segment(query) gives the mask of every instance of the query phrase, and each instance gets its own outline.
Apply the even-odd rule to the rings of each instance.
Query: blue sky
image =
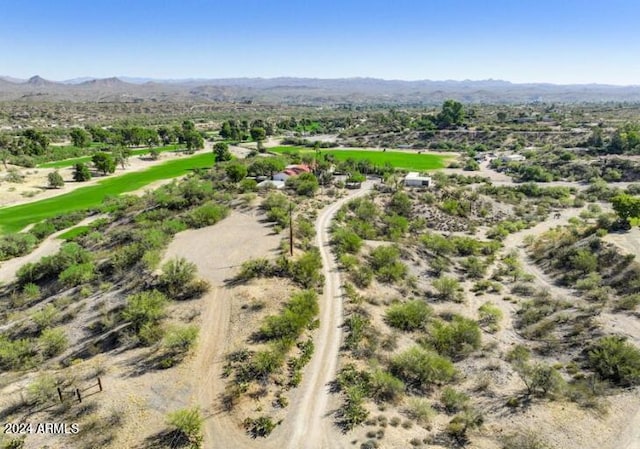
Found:
[[[368,77],[391,79],[500,79],[523,82],[640,84],[640,2],[636,0],[488,0],[482,1],[460,0],[326,0],[321,2],[252,0],[46,0],[0,0],[0,74],[26,78],[38,74],[53,81],[85,76],[105,77],[117,75],[162,78],[201,78],[293,76],[325,78]]]

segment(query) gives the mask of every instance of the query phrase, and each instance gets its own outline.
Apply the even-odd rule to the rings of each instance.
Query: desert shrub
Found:
[[[225,206],[211,203],[209,204],[205,204],[195,209],[190,212],[187,221],[191,227],[198,228],[214,225],[228,215],[229,209]]]
[[[471,291],[478,293],[489,292],[499,293],[502,289],[502,285],[500,283],[486,279],[477,281],[472,287]]]
[[[616,336],[608,336],[598,339],[588,353],[588,360],[590,367],[596,371],[600,377],[621,386],[630,386],[640,384],[640,351],[637,347],[625,340],[625,338]]]
[[[68,345],[68,340],[63,329],[57,328],[55,329],[45,329],[40,336],[37,343],[40,348],[41,352],[46,359],[57,355],[65,351]]]
[[[437,354],[437,353],[424,349],[418,346],[415,346],[395,356],[391,361],[391,372],[406,383],[410,387],[417,390],[428,390],[432,385],[447,382],[453,379],[456,372],[454,367],[450,360]]]
[[[194,281],[197,271],[196,265],[186,259],[181,257],[182,258],[174,258],[166,262],[162,268],[162,274],[160,277],[160,281],[163,287],[170,296],[179,296],[189,284]]]
[[[305,328],[309,326],[319,311],[316,292],[309,290],[294,294],[291,299],[282,312],[278,315],[272,315],[265,318],[264,324],[260,327],[259,334],[260,337],[267,340],[286,340],[295,341]]]
[[[30,403],[40,405],[57,398],[57,393],[56,391],[57,383],[54,377],[49,374],[40,374],[27,388],[27,395]]]
[[[458,281],[454,278],[447,276],[442,275],[437,279],[432,282],[432,286],[436,289],[438,298],[444,301],[458,301],[459,297],[458,293],[460,289],[460,285]]]
[[[348,388],[345,393],[346,396],[345,403],[338,413],[339,421],[339,425],[345,430],[351,430],[365,421],[369,415],[369,412],[363,407],[363,392],[357,388]]]
[[[12,234],[7,234],[0,237],[0,260],[4,260],[24,255],[32,251],[37,243],[37,238],[31,233],[16,233]]]
[[[360,288],[365,288],[370,286],[373,279],[373,272],[368,266],[363,266],[359,268],[352,271],[350,275],[350,278],[355,285]]]
[[[451,322],[435,321],[432,325],[429,331],[428,342],[439,354],[449,357],[458,359],[466,356],[481,346],[481,332],[478,323],[473,320],[456,315]]]
[[[166,296],[162,293],[156,290],[142,292],[129,296],[126,300],[126,305],[122,312],[122,318],[126,321],[131,322],[133,328],[137,333],[145,324],[152,324],[156,323],[165,316],[165,308],[168,302]]]
[[[475,256],[470,256],[462,261],[461,265],[466,274],[471,278],[476,279],[480,279],[485,275],[486,271],[486,264],[479,258]]]
[[[63,244],[59,252],[52,256],[43,257],[38,263],[28,263],[24,265],[17,271],[16,275],[20,284],[32,283],[47,280],[59,274],[72,265],[77,264],[83,264],[91,262],[91,254],[74,242]]]
[[[550,448],[538,434],[531,430],[524,430],[508,434],[501,439],[503,449],[548,449]]]
[[[26,284],[22,287],[22,293],[27,299],[31,300],[39,298],[41,296],[41,292],[40,288],[37,284],[30,283]]]
[[[21,370],[26,369],[32,366],[34,357],[36,354],[36,349],[31,341],[27,339],[10,340],[7,336],[0,334],[0,368],[4,370]]]
[[[409,417],[424,426],[428,425],[437,414],[431,405],[426,399],[414,397],[409,400],[406,412]]]
[[[344,342],[345,348],[352,351],[358,351],[362,340],[366,337],[370,330],[371,324],[370,319],[366,316],[359,313],[352,313],[345,319],[344,326],[347,333]]]
[[[242,263],[240,270],[235,279],[239,281],[246,281],[255,278],[272,276],[274,273],[274,267],[267,259],[261,258],[256,259],[251,259]]]
[[[525,346],[518,344],[511,349],[506,355],[505,359],[509,362],[514,363],[523,363],[528,362],[531,356],[531,350]]]
[[[629,294],[631,295],[626,295],[622,297],[616,302],[615,307],[616,310],[626,310],[631,311],[636,309],[640,303],[640,294]]]
[[[484,418],[481,413],[476,410],[471,408],[467,408],[460,414],[455,416],[449,423],[446,428],[447,434],[457,442],[459,443],[465,443],[467,438],[467,432],[481,426],[484,422]]]
[[[398,248],[394,246],[381,246],[372,250],[369,257],[369,263],[377,278],[379,281],[390,283],[396,282],[405,277],[407,273],[407,267],[399,260],[400,252]]]
[[[311,250],[306,252],[296,260],[288,264],[288,271],[292,279],[304,288],[308,288],[317,287],[321,285],[324,278],[321,272],[322,264],[322,260],[319,252],[315,247]]]
[[[58,277],[59,282],[66,287],[73,287],[85,283],[90,282],[95,279],[96,273],[94,264],[89,262],[90,263],[77,264],[73,264],[60,273]]]
[[[183,354],[189,351],[196,341],[198,336],[199,331],[197,326],[189,325],[187,326],[177,326],[169,329],[164,336],[163,345],[171,354]]]
[[[373,371],[369,380],[369,389],[371,397],[378,402],[390,402],[394,403],[398,401],[405,389],[405,385],[402,381],[391,374],[380,369],[377,369]]]
[[[469,400],[469,396],[462,392],[457,391],[451,387],[445,387],[442,391],[440,398],[441,402],[445,408],[448,413],[455,413],[460,411],[465,408]]]
[[[334,245],[336,253],[339,255],[346,253],[357,254],[362,246],[362,239],[354,232],[345,228],[341,228],[332,233],[332,244]]]
[[[421,237],[421,241],[424,247],[428,250],[438,255],[442,256],[451,255],[455,250],[455,246],[453,242],[449,239],[441,235],[433,233],[427,233]]]
[[[491,332],[496,332],[499,328],[499,323],[503,316],[502,311],[496,306],[488,302],[485,303],[478,309],[480,318],[479,321],[480,324],[487,327]]]
[[[56,306],[52,303],[48,303],[43,307],[32,314],[31,318],[36,325],[39,330],[42,330],[50,327],[58,321],[60,317],[60,313]]]
[[[523,363],[514,363],[513,365],[515,370],[527,388],[527,393],[541,396],[556,395],[564,391],[566,384],[559,373],[554,367],[540,363],[535,364]]]
[[[385,317],[386,322],[392,327],[407,331],[411,331],[424,328],[428,320],[432,316],[433,310],[423,300],[413,300],[405,303],[397,303],[391,306],[387,311]]]
[[[182,409],[172,412],[167,415],[167,423],[174,428],[194,447],[201,448],[203,440],[202,429],[204,420],[198,408],[193,408],[189,409]]]
[[[389,240],[393,241],[397,241],[407,233],[409,229],[409,221],[405,217],[397,215],[388,215],[383,218],[385,225],[385,234]]]
[[[64,186],[64,180],[58,171],[57,170],[49,173],[47,177],[49,187],[54,188],[59,188]]]
[[[254,438],[261,437],[266,437],[275,429],[276,425],[269,416],[262,416],[257,418],[246,418],[243,424],[248,434]]]

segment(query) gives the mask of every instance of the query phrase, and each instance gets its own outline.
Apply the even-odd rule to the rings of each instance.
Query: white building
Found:
[[[404,181],[404,185],[412,187],[430,187],[432,182],[431,177],[427,176],[423,176],[416,172],[411,172],[406,175]]]
[[[522,155],[518,154],[509,154],[511,155],[506,155],[502,156],[502,162],[506,163],[511,162],[518,162],[525,161],[526,157]]]
[[[285,181],[275,180],[265,180],[259,183],[255,186],[259,189],[268,188],[274,188],[279,190],[284,189],[285,185]]]

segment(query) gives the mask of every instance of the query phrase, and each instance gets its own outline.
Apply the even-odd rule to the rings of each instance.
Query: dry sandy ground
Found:
[[[78,188],[95,184],[105,177],[97,176],[86,182],[73,182],[73,167],[58,169],[65,182],[64,188],[52,189],[47,188],[48,183],[47,178],[48,174],[56,170],[43,168],[23,169],[16,166],[25,177],[24,182],[20,183],[11,183],[4,180],[6,174],[5,170],[0,170],[0,206],[15,205],[41,200],[69,192]],[[140,156],[131,157],[124,171],[118,164],[115,172],[112,176],[144,170],[149,167],[177,158],[184,157],[184,154],[169,152],[161,153],[159,160],[153,161]],[[196,153],[211,151],[211,142],[205,142],[205,148]],[[24,195],[30,193],[35,193],[32,197]]]

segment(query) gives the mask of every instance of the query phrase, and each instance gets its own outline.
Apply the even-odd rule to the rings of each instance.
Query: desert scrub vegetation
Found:
[[[271,262],[265,259],[251,259],[243,263],[238,274],[232,282],[246,282],[254,278],[263,277],[284,277],[289,278],[304,288],[320,288],[324,280],[324,277],[321,272],[322,264],[320,254],[317,248],[313,247],[308,250],[294,259],[290,259],[284,256],[279,257],[275,262]]]
[[[199,409],[195,408],[183,409],[177,410],[168,414],[166,419],[167,423],[176,433],[175,437],[176,442],[184,441],[192,448],[198,448],[202,447],[204,438],[202,430],[204,419]]]
[[[316,291],[310,290],[303,290],[292,295],[279,314],[265,316],[259,328],[251,337],[253,344],[260,344],[262,349],[256,350],[241,348],[227,355],[224,370],[225,376],[230,378],[223,399],[223,405],[231,410],[243,394],[249,392],[252,385],[262,391],[272,382],[292,388],[300,384],[302,368],[310,361],[314,348],[312,339],[301,340],[304,334],[317,326],[316,317],[319,309]],[[285,404],[286,398],[282,397],[278,403]],[[288,370],[282,370],[286,362]],[[265,391],[260,397],[269,393]]]
[[[412,300],[407,302],[394,304],[387,309],[385,316],[385,320],[389,326],[405,331],[413,331],[421,329],[425,329],[429,320],[433,314],[433,309],[422,300]]]

